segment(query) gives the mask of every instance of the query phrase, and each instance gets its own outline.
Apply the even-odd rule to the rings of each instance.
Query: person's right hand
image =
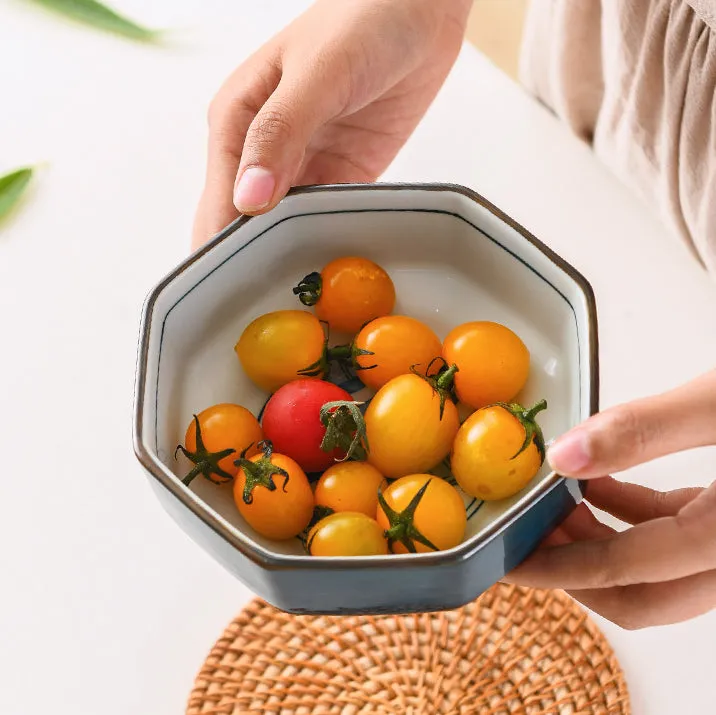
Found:
[[[198,247],[235,218],[239,213],[258,214],[275,206],[293,184],[372,182],[382,173],[411,134],[435,96],[458,55],[471,2],[464,0],[320,0],[241,65],[225,82],[210,106],[207,178],[194,225],[193,246]]]

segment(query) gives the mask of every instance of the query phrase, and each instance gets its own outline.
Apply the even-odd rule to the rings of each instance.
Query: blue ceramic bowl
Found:
[[[470,320],[494,320],[508,325],[523,339],[531,353],[531,376],[519,400],[527,404],[546,397],[549,407],[539,418],[548,441],[597,411],[598,389],[597,324],[594,297],[589,284],[576,270],[479,195],[460,186],[370,184],[297,188],[267,216],[239,218],[158,284],[146,300],[141,328],[134,413],[134,450],[163,506],[194,540],[264,600],[290,613],[361,614],[420,612],[455,608],[472,600],[521,562],[582,498],[582,485],[549,471],[547,464],[522,492],[507,500],[482,504],[466,499],[468,526],[465,542],[452,550],[434,553],[352,558],[306,557],[298,541],[275,543],[262,538],[245,523],[234,506],[230,487],[219,488],[199,478],[188,488],[181,481],[188,465],[173,455],[193,414],[218,402],[238,402],[258,414],[267,398],[242,374],[233,347],[244,327],[255,317],[271,310],[299,307],[291,289],[301,277],[341,255],[365,255],[387,268],[395,283],[398,297],[396,312],[414,316],[430,324],[441,338],[455,325]],[[354,392],[363,386],[355,380],[347,386]]]

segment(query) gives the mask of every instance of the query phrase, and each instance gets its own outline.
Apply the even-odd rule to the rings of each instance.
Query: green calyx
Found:
[[[320,273],[316,272],[312,272],[303,278],[296,287],[293,288],[293,293],[298,296],[302,304],[309,307],[314,306],[320,298],[322,290],[322,278]]]
[[[428,479],[411,500],[407,507],[401,512],[397,512],[389,506],[380,489],[378,491],[378,501],[389,522],[389,528],[383,533],[388,541],[389,547],[392,552],[392,545],[396,542],[401,542],[410,553],[416,553],[415,541],[420,543],[435,551],[440,550],[418,530],[414,524],[415,512],[427,489],[432,479]]]
[[[325,321],[321,321],[325,332],[325,339],[322,354],[315,362],[303,369],[298,371],[298,375],[304,377],[314,377],[325,378],[330,372],[331,365],[335,362],[347,377],[350,377],[350,370],[360,371],[376,368],[377,364],[365,366],[359,364],[358,359],[363,356],[373,356],[373,352],[357,347],[354,340],[352,343],[329,347],[329,326]],[[306,277],[298,287],[294,289],[294,293],[299,292],[299,288],[307,281],[314,276],[318,276],[317,280],[320,282],[320,274],[316,273]],[[314,303],[304,303],[309,306]],[[313,300],[309,296],[308,300]]]
[[[517,403],[496,403],[492,406],[499,406],[506,410],[518,420],[525,430],[525,438],[523,443],[517,453],[510,459],[514,459],[527,449],[531,443],[534,443],[540,456],[541,463],[543,463],[545,458],[545,446],[544,437],[541,428],[536,420],[536,415],[547,408],[547,401],[543,399],[528,409]]]
[[[329,507],[322,505],[316,505],[311,520],[305,530],[298,537],[302,543],[307,554],[311,555],[311,546],[313,539],[309,540],[309,536],[314,526],[327,517],[335,513],[334,510]]]
[[[282,491],[286,492],[286,486],[289,480],[289,474],[283,469],[272,463],[273,446],[270,441],[266,440],[257,444],[263,454],[259,460],[253,461],[246,458],[246,454],[251,445],[244,450],[234,464],[242,469],[245,475],[245,482],[242,497],[245,504],[250,505],[253,501],[253,492],[256,487],[262,487],[274,492],[277,488],[273,478],[275,476],[283,477]]]
[[[430,362],[424,374],[419,373],[415,368],[417,366],[411,366],[411,372],[421,378],[427,381],[438,395],[440,399],[440,420],[443,417],[445,404],[447,399],[456,402],[454,391],[454,382],[455,374],[460,370],[456,364],[450,365],[441,357],[437,357]],[[441,366],[435,374],[430,373],[436,363],[441,363]]]
[[[339,449],[346,454],[343,461],[351,459],[361,461],[367,458],[369,451],[365,421],[359,408],[362,402],[346,401],[333,401],[325,404],[321,407],[320,414],[321,423],[327,428],[320,446],[323,451],[328,452]]]
[[[329,336],[329,325],[324,321],[320,321],[324,331],[324,342],[322,351],[320,357],[313,363],[302,369],[296,372],[298,376],[307,378],[316,377],[323,379],[330,373],[330,364],[329,360],[330,350],[328,346]]]
[[[327,359],[329,363],[334,361],[339,364],[344,371],[351,368],[357,372],[367,370],[373,369],[378,366],[375,364],[364,366],[359,363],[358,359],[363,356],[374,356],[373,352],[358,347],[353,343],[333,347],[327,349]]]
[[[204,445],[199,421],[197,415],[193,415],[196,432],[196,450],[192,453],[182,445],[178,445],[175,451],[175,460],[179,451],[195,465],[182,481],[187,487],[199,473],[212,483],[219,485],[232,481],[234,477],[219,466],[221,460],[233,454],[235,450],[230,448],[214,453],[208,451]]]

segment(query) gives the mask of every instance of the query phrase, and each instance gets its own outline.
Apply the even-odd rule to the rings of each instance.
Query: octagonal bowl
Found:
[[[549,409],[539,416],[547,442],[597,411],[598,387],[597,328],[594,296],[587,281],[572,267],[482,197],[461,186],[372,184],[304,187],[291,192],[274,210],[260,217],[240,217],[203,248],[191,256],[153,289],[144,306],[139,348],[134,417],[134,450],[162,504],[181,527],[204,549],[258,595],[280,609],[295,613],[398,613],[452,609],[472,600],[521,562],[582,498],[582,484],[543,469],[521,492],[510,499],[482,504],[466,499],[468,524],[465,542],[450,550],[430,553],[349,558],[318,558],[305,555],[298,540],[278,543],[265,540],[245,523],[233,504],[232,491],[197,478],[188,488],[180,481],[188,467],[173,455],[193,414],[217,402],[236,402],[259,414],[267,397],[243,375],[233,348],[244,327],[255,317],[272,310],[298,307],[291,289],[300,278],[342,255],[363,255],[384,266],[394,280],[398,298],[395,312],[414,316],[428,323],[442,339],[453,326],[473,319],[505,323],[521,337],[531,352],[531,375],[519,399],[524,405],[546,397]]]

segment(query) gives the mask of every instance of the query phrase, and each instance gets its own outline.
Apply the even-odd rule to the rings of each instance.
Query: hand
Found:
[[[446,77],[460,49],[471,0],[320,0],[253,55],[228,78],[210,106],[207,178],[194,226],[193,247],[199,246],[236,217],[238,213],[257,214],[272,208],[294,184],[365,182],[374,180],[383,172],[415,128]]]
[[[590,480],[585,497],[592,505],[633,526],[620,533],[600,522],[583,502],[530,558],[507,576],[509,582],[543,588],[563,588],[583,604],[628,629],[679,622],[704,613],[716,607],[716,481],[707,488],[686,488],[664,493],[604,476],[681,450],[716,444],[716,369],[671,392],[619,406],[596,415],[558,440],[547,453],[553,468],[562,475]]]

